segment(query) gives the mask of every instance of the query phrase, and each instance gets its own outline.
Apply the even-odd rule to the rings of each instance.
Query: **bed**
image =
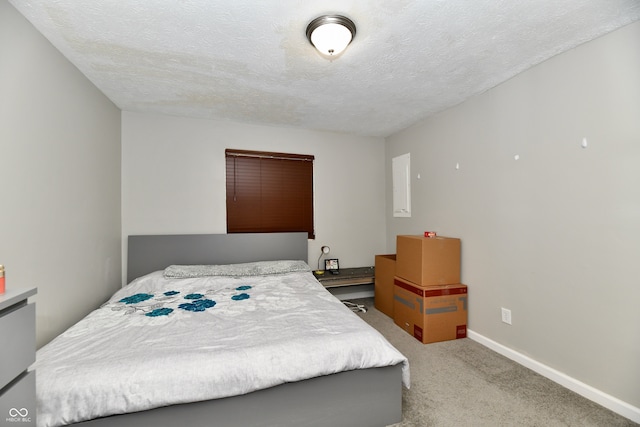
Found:
[[[102,306],[38,351],[36,362],[38,425],[127,426],[149,425],[162,426],[386,426],[402,420],[402,386],[409,387],[409,361],[374,330],[331,295],[316,281],[307,264],[307,233],[129,236],[128,246],[127,284]]]

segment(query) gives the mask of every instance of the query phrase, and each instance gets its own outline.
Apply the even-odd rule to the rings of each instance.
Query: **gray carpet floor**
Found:
[[[394,324],[392,319],[375,309],[373,298],[350,300],[355,303],[364,304],[369,310],[365,313],[359,313],[360,317],[379,331],[400,351],[409,359],[411,374],[411,386],[409,390],[403,388],[403,421],[392,427],[474,426],[638,426],[631,421],[559,385],[554,382],[467,338],[424,345]]]

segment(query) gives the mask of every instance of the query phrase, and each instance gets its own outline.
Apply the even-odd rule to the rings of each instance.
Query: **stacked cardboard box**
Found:
[[[460,239],[444,237],[431,237],[400,235],[397,238],[396,273],[394,280],[393,317],[396,324],[423,343],[429,343],[466,337],[468,292],[466,285],[460,283],[461,245]]]
[[[375,261],[374,302],[375,308],[390,317],[393,317],[394,293],[394,278],[396,275],[396,254],[387,254],[385,255],[375,255]]]

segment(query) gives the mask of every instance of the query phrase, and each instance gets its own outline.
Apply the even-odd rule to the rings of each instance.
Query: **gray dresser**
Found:
[[[37,288],[25,288],[21,289],[9,288],[4,294],[0,294],[0,425],[25,427],[36,426],[35,372],[27,372],[29,366],[35,362],[35,303],[28,303],[28,298],[36,294]]]

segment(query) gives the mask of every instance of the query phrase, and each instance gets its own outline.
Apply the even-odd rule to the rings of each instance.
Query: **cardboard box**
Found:
[[[393,304],[394,282],[396,267],[396,254],[389,254],[385,255],[375,255],[375,271],[374,294],[374,302],[375,308],[390,317],[393,317]]]
[[[468,295],[467,286],[463,284],[457,284],[422,287],[397,277],[394,280],[394,323],[399,326],[415,338],[423,343],[430,343],[465,338],[467,334]]]
[[[397,252],[396,275],[404,279],[421,286],[429,286],[451,284],[457,284],[461,282],[460,272],[461,260],[461,239],[436,236],[430,238],[417,235],[397,235]]]

